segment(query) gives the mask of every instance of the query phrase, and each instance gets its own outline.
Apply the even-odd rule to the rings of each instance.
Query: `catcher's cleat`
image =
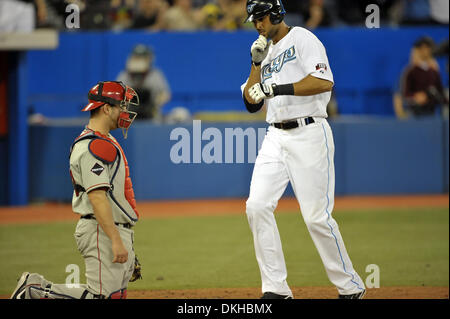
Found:
[[[289,295],[282,295],[271,292],[265,292],[261,298],[259,299],[293,299],[293,297]]]
[[[30,273],[28,272],[24,272],[18,280],[17,286],[16,287],[10,298],[11,299],[23,299],[24,295],[26,283],[30,275]]]
[[[364,291],[358,293],[347,295],[339,295],[339,298],[337,299],[363,299],[363,298],[365,294],[366,290],[362,290]]]

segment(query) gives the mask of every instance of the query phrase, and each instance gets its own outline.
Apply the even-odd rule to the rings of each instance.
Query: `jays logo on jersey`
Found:
[[[288,49],[274,59],[268,64],[264,66],[262,70],[263,82],[263,84],[266,80],[271,78],[273,73],[276,72],[276,73],[280,72],[284,65],[284,64],[288,62],[296,59],[296,55],[295,46],[292,46],[292,47]]]

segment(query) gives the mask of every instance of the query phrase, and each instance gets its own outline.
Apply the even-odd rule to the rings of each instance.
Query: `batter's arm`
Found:
[[[249,94],[249,89],[254,85],[261,82],[261,75],[260,77],[261,71],[261,66],[256,66],[252,63],[250,74],[246,85],[244,89],[244,97],[249,103],[254,104],[258,104]]]
[[[331,91],[333,87],[334,83],[328,80],[315,77],[310,74],[303,79],[293,84],[294,94],[292,95],[299,96],[309,96],[323,93]]]
[[[269,99],[279,95],[309,96],[327,92],[331,91],[333,87],[333,82],[328,80],[315,77],[310,74],[298,82],[282,85],[278,85],[274,83],[270,85],[258,83],[249,88],[248,93],[250,97],[254,101],[258,102],[264,99]]]
[[[252,46],[250,51],[252,59],[252,64],[250,74],[245,87],[243,91],[243,96],[244,102],[248,111],[252,113],[256,112],[261,109],[264,104],[261,100],[255,100],[249,92],[250,88],[257,84],[260,84],[261,80],[261,65],[264,60],[267,56],[270,46],[271,48],[272,41],[267,42],[267,39],[262,35],[260,35],[257,40],[253,42]]]
[[[105,189],[94,189],[88,193],[88,197],[93,207],[94,211],[95,218],[106,234],[111,240],[112,244],[112,249],[114,257],[113,262],[121,263],[125,263],[128,259],[128,252],[125,247],[123,243],[118,230],[114,222],[112,215],[112,211],[110,203],[106,195]]]

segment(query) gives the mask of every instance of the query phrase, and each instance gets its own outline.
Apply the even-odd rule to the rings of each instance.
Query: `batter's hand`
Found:
[[[115,263],[126,263],[128,259],[128,252],[121,241],[116,243],[113,242],[112,245],[112,249],[113,255],[114,257],[112,262]]]
[[[272,41],[268,43],[266,38],[264,36],[260,35],[256,41],[252,44],[251,48],[251,52],[252,60],[256,65],[260,65],[262,61],[266,58],[270,45]]]
[[[274,97],[274,94],[272,86],[265,84],[257,83],[250,87],[249,92],[250,97],[258,104],[261,100],[270,98]]]

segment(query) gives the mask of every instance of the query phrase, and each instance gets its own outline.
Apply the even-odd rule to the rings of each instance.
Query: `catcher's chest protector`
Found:
[[[138,220],[139,216],[136,205],[136,202],[130,174],[129,166],[124,152],[120,145],[114,139],[86,129],[73,143],[70,150],[71,155],[75,146],[78,142],[89,140],[88,145],[88,150],[91,155],[106,165],[110,166],[110,188],[108,191],[111,199],[122,212],[127,216],[130,221],[134,222]],[[73,172],[71,170],[70,173],[76,196],[85,191],[84,187],[75,180]],[[126,208],[131,208],[131,212]]]

